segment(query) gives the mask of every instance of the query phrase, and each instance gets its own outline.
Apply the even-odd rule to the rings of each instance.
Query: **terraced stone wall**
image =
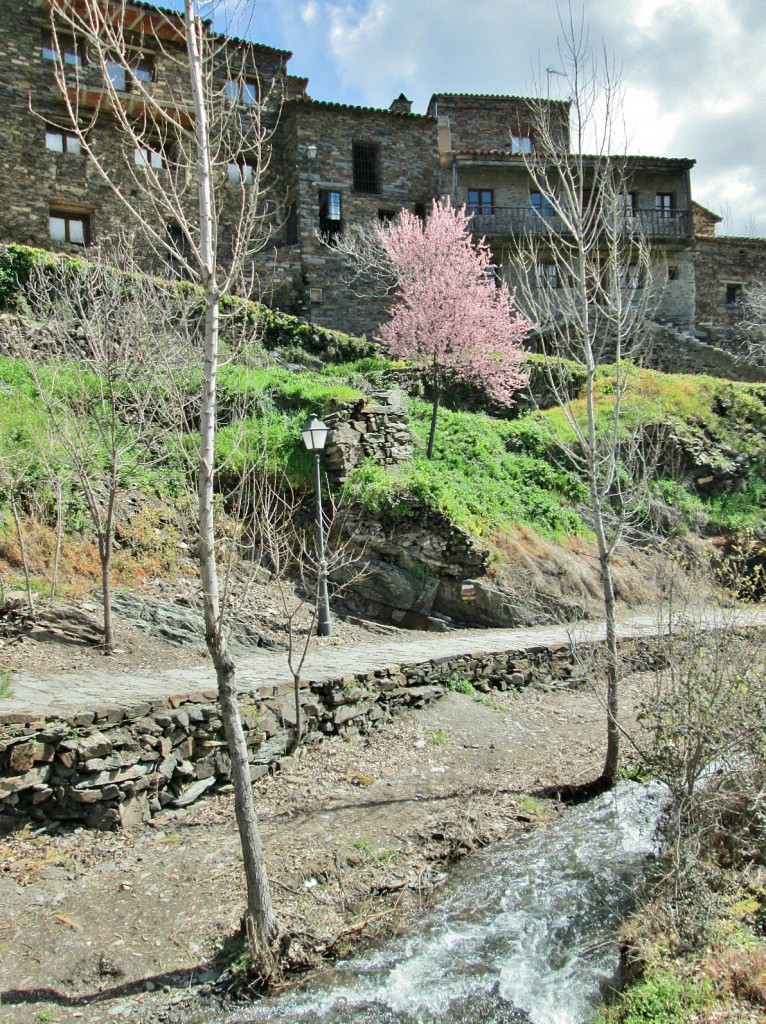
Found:
[[[106,706],[67,715],[0,714],[0,814],[14,821],[68,821],[103,829],[133,826],[168,806],[181,807],[193,802],[209,789],[229,782],[230,766],[220,714],[212,691],[161,698],[128,708]],[[583,673],[568,644],[495,654],[481,652],[305,684],[301,694],[306,745],[338,737],[349,739],[380,727],[402,708],[424,706],[466,679],[479,691],[582,686]],[[240,694],[240,704],[254,780],[278,769],[296,718],[291,684]],[[653,663],[655,655],[651,640],[625,640],[621,651],[624,661],[635,668]]]

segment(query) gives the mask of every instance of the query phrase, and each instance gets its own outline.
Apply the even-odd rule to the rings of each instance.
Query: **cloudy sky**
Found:
[[[725,217],[719,232],[766,235],[766,0],[584,0],[584,14],[593,44],[611,54],[621,66],[630,150],[637,154],[696,158],[692,179],[695,199]],[[249,37],[293,52],[290,71],[310,79],[309,92],[316,99],[384,107],[403,90],[414,103],[414,111],[423,113],[433,92],[464,92],[530,95],[538,69],[561,69],[557,43],[560,31],[555,0],[256,0]],[[551,97],[566,98],[565,80],[551,74]]]

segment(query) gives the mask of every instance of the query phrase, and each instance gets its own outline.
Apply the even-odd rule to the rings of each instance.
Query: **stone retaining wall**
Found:
[[[371,391],[370,399],[343,406],[323,417],[329,429],[324,454],[325,471],[335,486],[343,483],[355,468],[368,458],[383,466],[390,466],[410,460],[412,456],[412,441],[402,394],[399,390]]]
[[[184,807],[210,788],[228,782],[230,766],[219,710],[212,691],[154,700],[128,708],[104,706],[65,717],[0,713],[0,813],[14,820],[69,821],[97,828],[130,827],[168,806]],[[349,738],[380,727],[403,707],[421,707],[467,679],[481,692],[529,687],[574,687],[584,683],[583,673],[568,644],[495,654],[477,653],[303,684],[304,744],[339,736]],[[241,693],[240,704],[254,780],[278,769],[295,717],[291,684]],[[654,640],[624,640],[620,654],[631,668],[650,666],[656,658]]]

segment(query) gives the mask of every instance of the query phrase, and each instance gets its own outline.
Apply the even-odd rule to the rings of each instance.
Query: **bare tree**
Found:
[[[268,454],[264,448],[259,459],[249,459],[247,467],[242,470],[235,492],[229,496],[230,509],[225,594],[239,606],[246,606],[252,584],[259,581],[265,568],[276,594],[287,639],[286,661],[293,681],[293,730],[285,752],[294,755],[300,750],[304,734],[302,689],[304,685],[302,673],[316,630],[322,579],[332,577],[336,596],[358,579],[361,551],[344,532],[344,508],[331,496],[322,511],[322,531],[328,542],[321,556],[315,541],[315,524],[305,518],[305,499],[294,493],[288,481],[281,475],[264,470]]]
[[[571,97],[569,125],[561,115],[561,104],[533,100],[529,131],[535,146],[525,159],[532,189],[539,200],[527,229],[518,236],[509,260],[521,310],[537,325],[538,345],[545,358],[545,376],[565,417],[567,428],[552,435],[565,462],[586,480],[589,494],[588,513],[597,543],[607,635],[607,750],[602,779],[610,784],[615,780],[619,761],[619,663],[617,654],[616,603],[613,569],[614,554],[637,507],[636,486],[643,488],[652,467],[645,441],[628,427],[625,407],[635,361],[645,343],[647,324],[658,295],[656,269],[640,212],[629,209],[630,165],[625,155],[617,155],[622,101],[619,74],[608,58],[595,56],[584,25],[573,17],[571,7],[562,20],[559,60]],[[572,397],[565,361],[575,361],[585,373],[582,395]],[[601,376],[600,363],[610,362],[608,375]]]
[[[228,291],[250,294],[254,257],[269,234],[264,185],[270,131],[266,125],[275,105],[270,82],[260,80],[255,49],[214,32],[198,0],[184,0],[182,16],[121,2],[52,0],[51,9],[55,50],[62,53],[57,36],[68,32],[87,51],[88,65],[58,59],[54,68],[73,132],[126,215],[156,254],[200,287],[203,306],[202,365],[197,476],[200,567],[207,646],[215,666],[219,698],[231,758],[236,810],[247,883],[247,910],[244,918],[255,968],[266,978],[275,972],[274,943],[279,933],[267,882],[264,857],[253,800],[246,744],[238,711],[235,671],[223,628],[214,515],[215,442],[222,297]],[[99,135],[99,118],[110,118],[109,143],[119,138],[118,153],[110,153]],[[96,110],[85,108],[91,86],[101,91]],[[156,52],[155,68],[148,67],[144,46]]]
[[[56,461],[76,479],[85,501],[98,544],[103,608],[104,650],[109,655],[115,647],[111,605],[111,574],[117,499],[135,474],[164,457],[165,428],[177,407],[167,387],[158,386],[152,375],[158,366],[178,368],[189,363],[189,351],[168,328],[174,296],[157,296],[157,284],[130,271],[134,269],[127,252],[103,251],[88,265],[75,266],[63,260],[35,268],[25,290],[31,313],[42,330],[28,333],[18,354],[26,356],[38,395],[47,412],[56,448]],[[61,507],[58,495],[58,533],[61,529]]]
[[[745,360],[755,363],[763,364],[766,360],[766,284],[762,281],[757,281],[745,289],[741,306],[742,316],[738,324],[739,329],[745,335],[744,356]]]

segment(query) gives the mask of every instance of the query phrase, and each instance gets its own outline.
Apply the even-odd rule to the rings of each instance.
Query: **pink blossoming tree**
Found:
[[[425,222],[405,209],[392,221],[379,227],[381,246],[397,277],[396,300],[390,312],[390,320],[378,330],[377,339],[392,356],[412,360],[421,368],[433,394],[433,409],[427,455],[431,459],[439,404],[452,374],[482,387],[496,401],[512,405],[515,394],[528,380],[521,343],[532,325],[514,308],[513,299],[505,287],[496,287],[489,247],[484,240],[473,241],[465,208],[454,209],[448,200],[434,201],[429,218]]]

